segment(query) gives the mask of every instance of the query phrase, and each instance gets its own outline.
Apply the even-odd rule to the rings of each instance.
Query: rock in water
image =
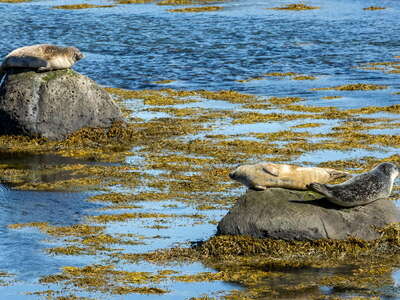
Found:
[[[218,224],[217,235],[248,235],[253,237],[292,240],[339,239],[345,239],[350,236],[368,240],[379,238],[379,233],[374,229],[382,227],[394,222],[400,222],[400,211],[391,200],[382,199],[364,206],[360,206],[353,208],[342,208],[331,203],[322,196],[312,192],[288,190],[281,188],[271,188],[264,191],[248,190],[222,219]]]
[[[32,72],[14,72],[8,73],[6,78],[0,89],[0,134],[8,134],[25,135],[33,137],[43,137],[54,140],[60,140],[79,129],[85,127],[109,127],[113,122],[122,120],[122,113],[109,94],[92,80],[70,69],[40,73]]]

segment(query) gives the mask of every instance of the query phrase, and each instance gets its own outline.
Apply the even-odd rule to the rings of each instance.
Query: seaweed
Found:
[[[269,9],[280,10],[295,10],[293,11],[308,10],[318,9],[321,7],[315,6],[310,6],[303,3],[299,3],[297,4],[289,4],[285,6],[272,8]]]
[[[119,4],[143,4],[157,1],[155,0],[114,0]]]
[[[80,9],[97,8],[107,8],[116,6],[114,5],[101,5],[89,4],[83,3],[85,4],[80,4],[62,5],[54,6],[51,8],[56,9],[68,9],[72,10],[73,9]]]
[[[219,6],[205,6],[201,7],[193,7],[177,9],[170,9],[166,11],[172,12],[176,12],[185,13],[190,12],[188,13],[199,12],[205,12],[214,11],[218,11],[223,9],[223,7]]]
[[[311,89],[312,91],[327,90],[350,91],[356,91],[361,90],[365,91],[378,90],[386,89],[389,87],[385,85],[370,84],[358,83],[356,84],[351,84],[338,86],[323,88],[315,88]]]
[[[386,9],[385,7],[375,6],[371,6],[369,7],[363,8],[363,10],[381,10]]]
[[[225,281],[240,284],[245,290],[228,292],[221,296],[230,299],[286,297],[291,298],[296,295],[324,297],[318,287],[322,285],[345,290],[360,287],[359,294],[370,296],[373,291],[373,280],[384,285],[398,255],[399,243],[398,225],[384,229],[379,241],[362,241],[355,239],[340,241],[323,240],[319,241],[296,242],[238,237],[219,236],[185,246],[144,253],[140,253],[140,245],[152,239],[167,238],[161,235],[143,236],[106,230],[113,222],[122,222],[156,230],[166,231],[178,220],[180,227],[201,224],[217,225],[219,211],[209,212],[208,210],[228,209],[237,199],[239,185],[229,180],[228,173],[238,164],[260,161],[292,162],[305,153],[323,150],[352,151],[356,149],[380,150],[390,148],[397,149],[400,144],[399,138],[394,134],[371,134],[370,129],[391,129],[399,127],[398,117],[384,117],[386,113],[399,114],[400,106],[396,105],[341,110],[335,107],[312,106],[298,97],[260,97],[235,91],[182,91],[170,89],[132,91],[112,88],[104,88],[117,98],[121,106],[127,98],[143,103],[142,111],[168,113],[168,118],[155,118],[148,121],[135,119],[127,123],[116,123],[110,129],[84,128],[60,142],[12,136],[0,136],[0,148],[3,153],[44,155],[51,154],[80,160],[54,165],[44,165],[35,170],[12,162],[0,164],[3,178],[15,188],[57,190],[102,189],[89,197],[88,201],[99,203],[100,208],[82,219],[82,223],[70,226],[55,226],[41,222],[9,225],[10,230],[31,226],[48,236],[47,243],[56,243],[46,250],[49,255],[100,255],[102,265],[62,268],[60,273],[43,277],[41,283],[58,289],[48,293],[49,297],[56,297],[63,290],[69,293],[95,291],[105,294],[152,293],[167,293],[164,283],[183,282]],[[324,161],[318,165],[357,173],[365,171],[381,161],[400,163],[400,156],[387,154],[384,158],[365,157],[349,160]],[[256,122],[282,124],[285,129],[272,132],[220,134],[219,128]],[[179,103],[185,104],[191,101],[223,101],[238,104],[247,111],[174,106]],[[198,261],[212,269],[201,273],[178,273],[164,266]],[[120,268],[126,264],[144,261],[156,264],[162,270],[151,272],[126,272]],[[320,271],[322,275],[314,276],[308,281],[295,280],[298,273]],[[322,125],[330,129],[315,131],[311,129]],[[189,213],[179,213],[182,208],[194,209]],[[281,76],[290,79],[298,74]],[[172,104],[162,105],[166,98]],[[393,197],[397,197],[398,189],[394,189]],[[154,210],[145,210],[150,203]],[[372,113],[383,113],[379,118]],[[344,266],[350,270],[343,273]],[[265,109],[263,114],[256,109]]]
[[[214,3],[221,2],[225,2],[229,0],[162,0],[158,2],[157,5],[186,5],[201,4]]]

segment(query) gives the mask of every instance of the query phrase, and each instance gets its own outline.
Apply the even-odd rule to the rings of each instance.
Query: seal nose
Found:
[[[235,172],[231,172],[230,174],[229,172],[229,176],[231,179],[235,179]]]

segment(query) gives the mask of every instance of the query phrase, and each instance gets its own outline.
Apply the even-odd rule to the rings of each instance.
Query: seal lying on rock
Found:
[[[344,207],[350,207],[364,205],[379,199],[389,197],[392,190],[394,181],[399,174],[399,169],[395,164],[389,163],[381,163],[368,172],[356,176],[340,184],[335,185],[316,183],[310,183],[306,188],[324,195],[331,202]]]
[[[252,189],[259,190],[264,190],[270,187],[278,187],[299,190],[307,190],[307,185],[313,182],[326,183],[334,179],[344,177],[349,175],[348,173],[328,168],[308,167],[304,167],[286,164],[260,163],[261,164],[245,165],[240,166],[228,175],[230,178],[239,182]]]
[[[33,69],[40,72],[69,68],[85,56],[75,47],[62,47],[46,44],[39,44],[37,45],[27,46],[16,49],[9,53],[5,58],[0,67],[0,74],[5,72],[7,69],[20,68]]]

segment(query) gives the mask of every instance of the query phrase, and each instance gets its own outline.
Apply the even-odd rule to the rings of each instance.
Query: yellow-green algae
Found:
[[[124,213],[122,214],[112,214],[93,216],[87,217],[90,222],[99,223],[120,222],[125,221],[130,219],[134,219],[141,218],[139,219],[148,218],[190,218],[201,219],[206,217],[204,215],[196,214],[175,214],[153,213]]]
[[[97,8],[103,8],[114,7],[114,5],[101,5],[89,4],[85,3],[83,4],[78,4],[64,5],[54,6],[51,8],[56,9],[80,9]]]
[[[210,210],[221,209],[217,207],[212,205],[203,204],[198,206],[197,205],[196,209],[201,210]]]
[[[334,99],[339,99],[344,97],[341,96],[323,96],[325,97],[321,97],[321,99],[329,100]]]
[[[387,67],[385,66],[393,67],[400,64],[400,61],[387,61],[385,62],[370,62],[365,64],[365,65],[374,66],[383,66]]]
[[[266,79],[269,77],[289,77],[294,80],[313,80],[318,79],[314,76],[310,75],[303,75],[293,72],[269,72],[271,73],[266,73],[261,76],[246,78],[248,79],[237,80],[235,81],[244,83],[249,82],[255,80],[261,80]]]
[[[381,149],[387,147],[399,148],[400,142],[396,136],[388,134],[378,135],[369,134],[367,130],[377,128],[399,128],[398,119],[369,117],[370,113],[399,113],[399,105],[342,110],[332,107],[315,107],[277,101],[273,106],[286,111],[297,111],[303,114],[259,114],[265,122],[299,121],[299,127],[314,120],[335,119],[339,123],[326,133],[299,132],[289,129],[271,133],[222,135],[215,131],[207,134],[209,124],[224,122],[231,124],[241,119],[243,113],[223,110],[193,109],[178,109],[166,106],[146,108],[169,113],[174,117],[155,119],[147,122],[136,120],[129,124],[115,126],[110,130],[86,129],[62,142],[49,142],[45,140],[15,137],[0,137],[0,148],[4,151],[47,153],[107,162],[122,162],[122,165],[83,165],[78,163],[45,167],[41,172],[52,175],[58,172],[66,172],[75,179],[89,178],[81,184],[99,184],[103,189],[115,184],[130,191],[123,193],[110,192],[91,197],[89,201],[104,202],[108,205],[107,210],[128,208],[130,212],[96,216],[84,220],[102,223],[142,218],[145,225],[157,229],[163,229],[165,220],[173,220],[179,218],[191,218],[215,225],[216,220],[209,220],[200,214],[183,215],[167,213],[163,214],[139,214],[134,211],[137,201],[157,201],[172,200],[194,206],[197,210],[230,207],[236,200],[229,191],[239,186],[228,179],[228,172],[238,164],[247,163],[251,160],[289,162],[304,153],[327,149],[342,151],[358,149]],[[291,276],[286,270],[293,270],[295,260],[283,256],[272,261],[268,258],[259,269],[254,254],[250,259],[240,258],[237,262],[246,261],[245,265],[231,266],[210,265],[216,272],[189,275],[183,274],[168,276],[168,280],[193,281],[202,280],[226,280],[243,284],[250,289],[243,293],[233,292],[237,297],[268,297],[317,287],[332,280],[340,287],[345,286],[347,281],[333,277],[319,278],[304,287],[299,284],[274,288],[264,281],[273,276]],[[142,237],[107,234],[102,226],[69,228],[38,223],[33,225],[52,238],[62,240],[65,245],[47,250],[54,255],[89,255],[99,253],[115,259],[121,258],[117,248],[143,243]],[[131,91],[115,89],[115,93],[126,99],[144,99],[150,96],[157,96],[217,100],[249,105],[273,105],[267,99],[231,91],[176,91],[169,89],[153,91]],[[381,158],[361,158],[349,161],[335,161],[322,163],[337,169],[350,170],[355,173],[366,171],[381,161],[400,163],[399,156]],[[0,168],[9,177],[9,181],[18,183],[20,187],[30,188],[33,174],[30,170],[3,163]],[[121,283],[112,292],[138,292],[137,287]],[[141,158],[140,162],[127,166],[123,159],[128,155],[135,155]],[[245,280],[252,273],[257,274],[254,283],[260,283],[261,287]],[[205,262],[203,257],[197,258],[198,250],[188,249],[190,256]],[[132,188],[145,186],[153,190],[147,191],[133,191]],[[122,258],[134,261],[141,258],[130,255]],[[152,175],[149,170],[162,171],[156,175]],[[68,278],[57,282],[72,283]],[[302,261],[303,268],[308,268],[307,261]],[[362,262],[355,270],[363,269]],[[42,179],[38,178],[36,182],[39,186]],[[74,187],[64,184],[67,190]],[[63,180],[56,180],[58,187]],[[202,132],[200,137],[192,136]],[[88,273],[89,281],[94,280]],[[112,277],[112,272],[105,271]],[[337,262],[345,264],[345,260]],[[279,269],[281,265],[288,267]],[[50,184],[49,189],[55,188]]]
[[[324,124],[318,123],[303,123],[305,124],[294,125],[296,126],[291,126],[291,128],[312,128],[319,127]]]
[[[142,193],[134,194],[111,193],[104,194],[90,197],[88,201],[99,202],[111,202],[115,205],[119,205],[122,203],[141,201],[155,201],[170,200],[176,198],[178,198],[179,194],[174,192],[170,193],[152,192],[140,192]]]
[[[21,170],[17,168],[11,168],[8,166],[1,166],[3,180],[12,183],[16,189],[37,190],[77,191],[90,189],[108,189],[105,187],[123,183],[127,186],[133,187],[138,184],[138,173],[134,172],[135,168],[124,166],[119,167],[111,166],[93,166],[87,165],[76,164],[59,167],[55,167],[45,168],[41,171],[35,170]]]
[[[256,101],[258,97],[254,95],[241,93],[236,91],[229,90],[213,91],[202,90],[188,91],[178,91],[171,89],[149,90],[143,90],[137,91],[131,90],[127,90],[115,88],[103,88],[108,92],[123,98],[124,99],[141,99],[145,100],[145,103],[150,104],[152,99],[154,102],[162,102],[162,100],[155,100],[153,99],[160,98],[174,98],[176,103],[181,103],[197,101],[193,97],[214,100],[222,100],[227,101],[233,103],[247,103]]]
[[[400,69],[395,69],[393,70],[387,71],[388,74],[400,74]]]
[[[117,88],[107,87],[103,89],[112,94],[113,94],[117,95],[125,99],[145,99],[149,97],[163,96],[178,97],[187,97],[196,95],[196,91],[182,91],[170,89],[150,90],[129,90]]]
[[[115,88],[103,88],[108,92],[112,94],[116,95],[124,99],[142,99],[145,105],[169,105],[196,102],[193,98],[189,99],[184,97],[195,95],[195,93],[181,91],[181,92],[169,89],[155,90],[147,90],[139,91],[127,90]]]
[[[389,87],[385,85],[370,84],[358,83],[356,84],[351,84],[338,86],[322,88],[316,88],[310,89],[314,91],[325,90],[331,90],[348,91],[352,91],[361,90],[365,91],[374,90],[379,90],[386,89]]]
[[[71,286],[85,289],[89,291],[100,291],[104,293],[116,294],[121,295],[133,293],[148,294],[163,294],[169,291],[155,287],[145,287],[135,286],[135,285],[159,283],[161,279],[167,277],[163,273],[159,274],[152,274],[148,272],[131,272],[116,270],[114,266],[110,265],[89,265],[91,266],[79,267],[62,267],[62,273],[58,275],[52,275],[41,278],[40,282],[45,284],[62,282]]]
[[[144,244],[141,240],[132,236],[127,239],[121,237],[113,236],[105,233],[105,226],[96,226],[83,224],[79,224],[68,226],[54,226],[44,222],[32,222],[30,223],[11,224],[7,227],[11,229],[18,229],[27,227],[31,227],[39,229],[42,232],[56,238],[63,238],[65,242],[74,243],[78,243],[78,246],[74,244],[60,247],[48,248],[47,251],[52,254],[75,255],[94,255],[99,251],[111,251],[115,250],[110,248],[107,246],[112,244],[123,245],[133,245]]]
[[[117,0],[115,1],[119,4],[143,4],[152,2],[156,2],[156,0]]]
[[[191,13],[196,12],[205,12],[214,11],[218,11],[223,9],[223,7],[219,6],[205,6],[201,7],[193,7],[177,9],[170,9],[166,11],[173,12],[178,12],[183,13],[187,12]]]
[[[265,110],[270,109],[272,105],[271,104],[259,103],[256,103],[252,104],[246,104],[242,106],[243,108],[256,110],[260,109],[261,110]]]
[[[293,10],[297,11],[302,10],[309,10],[318,9],[321,7],[315,6],[310,6],[303,3],[300,3],[296,4],[289,4],[285,6],[279,7],[270,8],[270,9],[281,10]]]
[[[157,5],[184,5],[203,4],[220,2],[225,2],[229,0],[162,0],[157,3]]]
[[[6,272],[0,271],[0,287],[8,286],[13,284],[14,282],[15,284],[15,274],[10,273]]]
[[[215,268],[216,272],[204,272],[191,275],[172,275],[169,280],[189,282],[194,281],[206,281],[221,280],[240,284],[248,288],[245,292],[248,295],[253,294],[250,299],[275,295],[283,295],[290,290],[305,289],[312,286],[317,287],[324,285],[334,287],[370,289],[374,287],[378,288],[386,284],[390,284],[390,275],[394,265],[398,265],[397,258],[400,250],[400,224],[392,224],[380,230],[381,238],[371,241],[365,241],[353,238],[342,241],[336,240],[292,241],[253,238],[244,236],[217,236],[190,248],[174,248],[139,254],[116,254],[121,258],[130,262],[137,262],[143,260],[152,263],[164,265],[174,262],[188,262],[201,261],[209,267]],[[295,270],[319,270],[328,269],[332,271],[347,265],[350,271],[346,277],[335,275],[335,271],[330,274],[325,273],[314,277],[311,282],[302,283],[294,287],[286,281],[291,281],[292,276],[298,276],[286,271]],[[283,278],[280,284],[268,284],[273,278]]]
[[[158,84],[166,84],[174,82],[176,80],[160,80],[158,81],[154,81],[151,83]]]
[[[272,97],[268,99],[269,102],[273,104],[289,104],[301,101],[305,100],[304,99],[299,97]]]
[[[245,94],[234,91],[228,90],[224,90],[216,92],[203,90],[199,90],[201,91],[197,91],[200,96],[206,99],[215,100],[224,100],[233,103],[247,103],[253,101],[254,101],[258,98],[256,96],[249,94]]]
[[[357,67],[360,69],[369,71],[370,70],[385,70],[385,67],[369,66],[371,67]]]
[[[298,75],[300,76],[296,76],[291,79],[295,80],[313,80],[318,79],[314,76],[310,75]]]
[[[51,153],[71,157],[78,157],[90,160],[118,161],[122,160],[130,153],[126,151],[134,144],[145,144],[149,142],[153,143],[163,138],[179,135],[194,133],[204,129],[202,126],[183,119],[176,119],[167,118],[163,119],[158,119],[146,123],[134,124],[126,124],[116,123],[113,127],[106,129],[97,128],[93,129],[84,128],[69,136],[66,140],[59,142],[48,142],[44,139],[31,139],[27,137],[13,136],[0,136],[0,150],[4,149],[10,152],[20,152]]]
[[[279,77],[294,76],[300,75],[294,72],[269,72],[271,73],[266,73],[262,75],[264,76]]]
[[[363,10],[381,10],[386,9],[385,7],[375,6],[371,6],[369,7],[363,8]]]

